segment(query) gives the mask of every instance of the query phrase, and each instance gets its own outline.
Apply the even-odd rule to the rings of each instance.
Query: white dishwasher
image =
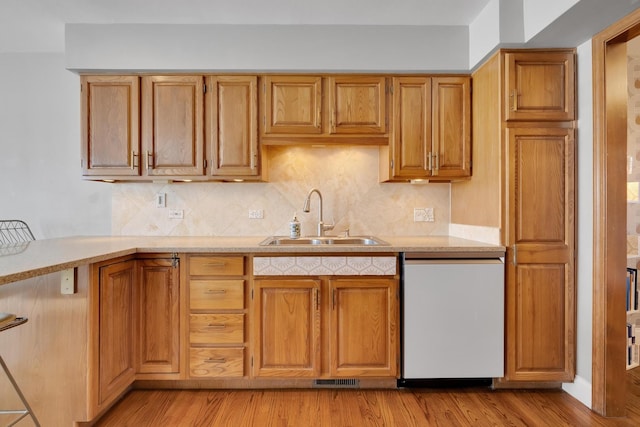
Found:
[[[428,259],[405,253],[403,257],[402,344],[402,373],[398,386],[420,385],[420,380],[437,379],[486,379],[504,376],[504,258],[462,259]]]

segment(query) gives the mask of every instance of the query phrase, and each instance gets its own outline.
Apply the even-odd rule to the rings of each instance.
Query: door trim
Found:
[[[624,268],[626,261],[626,200],[624,167],[621,167],[626,156],[626,101],[621,104],[620,99],[627,100],[626,80],[619,77],[623,72],[626,77],[626,41],[640,34],[640,10],[637,10],[592,38],[593,70],[593,152],[594,156],[593,173],[594,220],[593,227],[593,273],[592,374],[592,409],[599,414],[610,417],[624,416],[626,403],[625,368],[621,355],[625,347],[624,329],[619,325],[624,324],[625,279]],[[624,86],[624,96],[620,98],[621,92]]]

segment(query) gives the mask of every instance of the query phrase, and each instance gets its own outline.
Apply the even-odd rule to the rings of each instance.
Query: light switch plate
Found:
[[[156,203],[157,204],[155,204],[157,208],[162,208],[166,207],[166,193],[163,193],[159,192],[161,193],[156,193],[156,200],[155,198]]]

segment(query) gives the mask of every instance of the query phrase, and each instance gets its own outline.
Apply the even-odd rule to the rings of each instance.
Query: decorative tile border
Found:
[[[253,274],[262,276],[287,275],[390,275],[396,275],[396,257],[388,256],[298,256],[294,257],[254,257],[253,264]]]

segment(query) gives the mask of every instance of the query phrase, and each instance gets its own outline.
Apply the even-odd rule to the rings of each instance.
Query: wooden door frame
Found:
[[[593,253],[592,410],[605,416],[616,417],[625,415],[626,398],[625,367],[622,357],[626,346],[624,329],[625,313],[626,221],[626,186],[625,163],[627,147],[626,122],[627,111],[626,42],[640,33],[640,10],[636,10],[592,38],[593,68],[593,151],[594,155],[593,174],[594,219],[593,226]]]

